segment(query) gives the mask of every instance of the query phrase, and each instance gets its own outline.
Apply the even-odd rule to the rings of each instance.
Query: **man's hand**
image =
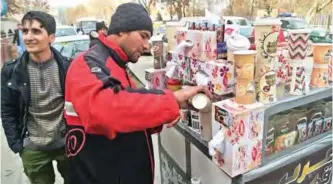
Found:
[[[185,117],[183,112],[181,111],[178,113],[180,114],[179,117],[178,117],[174,120],[172,122],[168,123],[167,128],[171,128],[172,127],[180,121],[178,120],[180,120],[184,121]]]
[[[199,93],[203,93],[207,95],[208,97],[212,99],[213,97],[212,93],[209,90],[206,86],[195,86],[193,87],[187,87],[178,91],[174,92],[174,95],[181,109],[182,108],[187,108],[188,106],[188,100],[192,98],[194,96]]]

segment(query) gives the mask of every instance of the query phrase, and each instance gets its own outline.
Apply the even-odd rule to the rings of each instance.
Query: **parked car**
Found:
[[[280,19],[282,23],[281,27],[283,31],[285,37],[288,38],[288,30],[301,29],[309,29],[310,31],[309,43],[308,52],[308,56],[311,56],[312,54],[312,44],[315,43],[332,43],[332,38],[330,38],[329,31],[328,31],[323,28],[312,28],[308,25],[304,19],[297,18],[291,17],[281,17]]]
[[[55,36],[58,37],[68,36],[77,35],[78,33],[76,31],[75,27],[71,26],[61,25],[62,26],[58,26],[57,25],[56,30]]]
[[[81,18],[76,21],[76,25],[77,31],[78,33],[87,35],[92,31],[96,31],[96,24],[97,22],[101,22],[102,21],[97,19],[91,18]]]
[[[225,16],[222,18],[226,21],[225,22],[226,27],[230,25],[234,25],[238,27],[241,35],[245,36],[246,37],[251,37],[251,35],[253,31],[254,27],[252,25],[246,18],[233,16]]]
[[[89,48],[89,46],[90,40],[88,35],[75,35],[73,36],[68,36],[60,37],[56,37],[55,41],[52,45],[55,49],[59,51],[62,55],[71,61],[72,60],[82,52],[88,50]]]

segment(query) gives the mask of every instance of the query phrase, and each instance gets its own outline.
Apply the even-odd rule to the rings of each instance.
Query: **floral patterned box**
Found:
[[[207,62],[213,60],[217,59],[217,33],[214,31],[204,31],[202,34],[202,52],[200,60]]]
[[[167,62],[168,62],[167,66],[174,65],[175,67],[175,71],[172,78],[178,79],[185,83],[196,84],[196,74],[199,72],[203,73],[208,79],[208,84],[207,84],[209,88],[214,94],[218,95],[222,95],[229,94],[234,92],[235,77],[234,76],[234,65],[226,60],[216,60],[208,62],[202,62],[196,59],[187,57],[173,52],[169,52],[167,56]]]
[[[180,81],[187,82],[192,82],[193,74],[191,74],[190,67],[190,58],[184,56],[175,52],[171,51],[167,53],[167,62],[169,66],[173,66],[175,67],[173,72],[171,73],[173,74],[172,78],[182,80]],[[172,67],[168,68],[167,66],[168,70],[173,70],[173,68]]]
[[[203,62],[209,62],[209,61],[217,59],[217,33],[214,31],[207,31],[191,30],[187,30],[186,34],[182,34],[186,36],[186,40],[191,42],[192,44],[193,42],[193,47],[188,51],[186,56],[195,59],[199,60]],[[182,38],[182,35],[178,37]]]
[[[217,102],[213,104],[213,115],[212,132],[213,138],[209,143],[209,147],[210,153],[213,157],[213,161],[223,170],[232,177],[245,173],[261,164],[262,154],[262,144],[264,121],[264,105],[261,103],[257,103],[246,105],[237,104],[233,98]]]
[[[213,93],[217,95],[223,95],[231,93],[235,92],[234,91],[234,85],[235,81],[234,74],[234,66],[232,63],[228,62],[225,60],[217,60],[204,63],[194,59],[190,59],[190,68],[192,76],[195,77],[195,74],[199,71],[200,71],[206,74],[209,78],[208,87],[211,91]]]
[[[147,80],[148,84],[148,88],[151,89],[157,89],[162,90],[166,88],[166,78],[165,74],[166,70],[164,69],[158,69],[150,68],[145,70],[145,79]]]

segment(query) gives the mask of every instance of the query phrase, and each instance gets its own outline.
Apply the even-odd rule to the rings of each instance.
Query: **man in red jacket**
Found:
[[[143,6],[133,3],[127,3],[119,6],[112,17],[107,37],[99,35],[99,43],[73,61],[67,73],[65,93],[65,116],[69,129],[66,139],[66,150],[70,163],[70,183],[87,183],[91,184],[100,183],[110,184],[115,183],[154,183],[154,163],[151,134],[161,131],[164,124],[171,126],[179,121],[179,108],[186,106],[189,99],[199,92],[204,92],[210,95],[205,87],[200,86],[189,88],[176,92],[156,90],[136,89],[133,82],[129,78],[126,70],[128,62],[136,63],[144,50],[149,47],[149,39],[153,33],[152,21]]]

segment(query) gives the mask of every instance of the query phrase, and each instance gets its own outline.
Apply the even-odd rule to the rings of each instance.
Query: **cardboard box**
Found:
[[[209,61],[223,58],[223,57],[226,52],[226,46],[224,42],[218,42],[217,39],[218,36],[216,31],[212,31],[192,30],[187,30],[185,35],[186,37],[185,39],[189,41],[195,45],[188,51],[188,52],[186,56],[203,62],[209,62]],[[178,40],[180,40],[184,37],[181,36],[182,31],[179,31],[179,35],[180,35]]]
[[[164,58],[163,53],[164,49],[163,42],[160,38],[153,38],[152,41],[152,52],[154,59],[154,68],[157,69],[161,69],[166,67],[166,62]]]
[[[201,71],[206,74],[209,78],[208,87],[211,91],[213,93],[217,95],[223,95],[231,93],[235,92],[234,91],[235,78],[234,75],[234,66],[232,63],[228,62],[225,60],[217,60],[204,63],[194,59],[192,59],[191,62],[190,66],[191,70],[194,75],[199,71]],[[193,79],[191,80],[194,82],[197,80]]]
[[[235,78],[234,73],[234,65],[226,60],[218,60],[207,62],[202,62],[196,59],[183,56],[174,52],[169,52],[167,58],[168,62],[172,62],[176,65],[176,69],[173,74],[173,78],[181,80],[185,83],[196,84],[197,82],[196,75],[199,71],[209,77],[208,84],[206,84],[212,92],[217,95],[223,95],[233,93],[234,91]]]
[[[191,82],[193,77],[192,71],[190,69],[190,58],[184,56],[175,52],[171,51],[167,53],[167,62],[169,62],[173,63],[174,66],[175,64],[175,71],[171,73],[173,74],[172,78],[181,80],[183,82]]]
[[[202,34],[203,35],[202,38],[203,39],[202,44],[202,52],[200,60],[203,61],[207,61],[205,62],[211,61],[217,59],[217,41],[216,36],[217,38],[216,32],[210,31],[203,31]]]
[[[213,139],[209,142],[210,152],[213,157],[213,161],[223,170],[232,177],[245,173],[261,164],[262,154],[262,149],[261,151],[262,144],[264,121],[264,105],[260,103],[256,103],[247,105],[243,105],[237,104],[233,98],[214,103],[213,104],[213,116],[212,131]]]
[[[162,90],[166,88],[166,78],[165,74],[166,70],[164,69],[158,69],[150,68],[145,70],[145,79],[147,80],[148,84],[148,88],[151,89],[157,89]]]
[[[212,112],[205,112],[207,113],[197,111],[195,110],[190,110],[191,118],[191,124],[189,125],[192,129],[193,130],[200,135],[200,138],[204,141],[210,141],[212,138],[212,126],[211,128],[212,122]]]

